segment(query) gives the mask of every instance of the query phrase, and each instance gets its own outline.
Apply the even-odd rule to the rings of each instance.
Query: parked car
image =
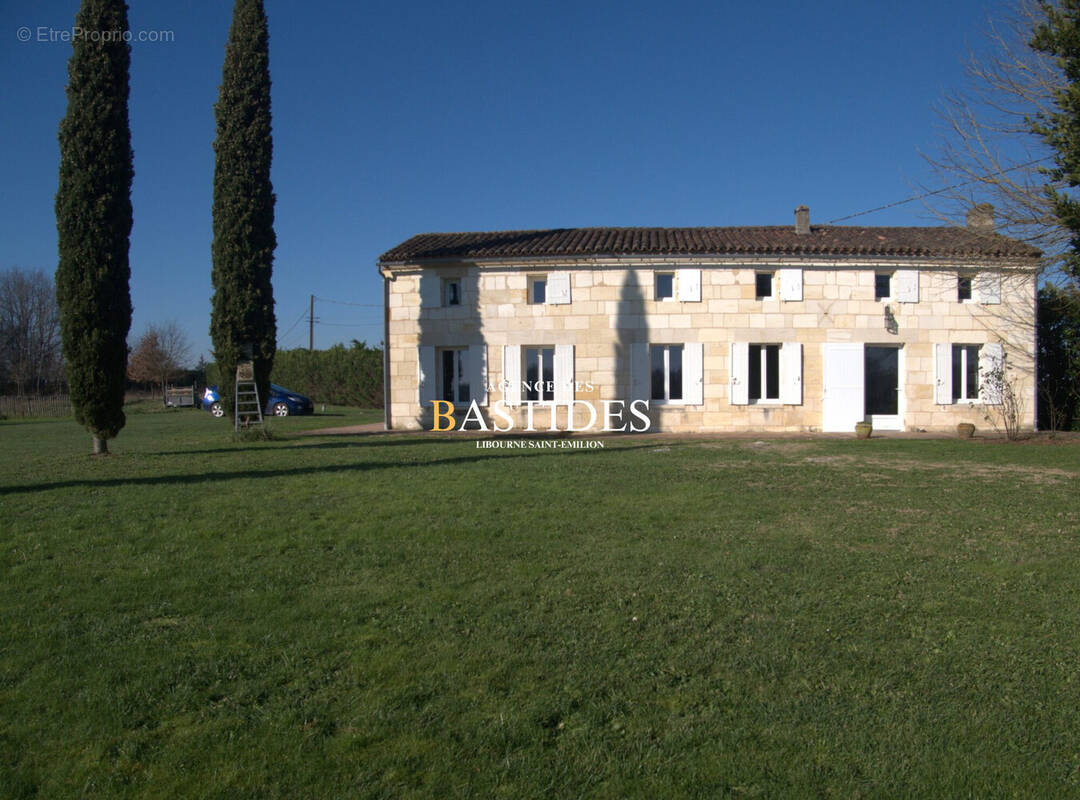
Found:
[[[264,410],[264,415],[284,417],[284,416],[314,414],[314,403],[307,397],[291,391],[275,384],[270,384],[270,392]],[[216,385],[205,388],[202,400],[202,407],[216,417],[224,417],[224,407],[220,400]]]

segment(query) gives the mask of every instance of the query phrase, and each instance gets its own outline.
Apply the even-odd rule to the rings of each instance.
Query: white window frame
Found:
[[[684,343],[652,343],[648,345],[650,377],[649,384],[649,398],[651,403],[657,405],[686,405],[686,348]],[[651,376],[652,362],[652,356],[654,348],[663,348],[664,388],[664,397],[660,398],[653,397]],[[680,393],[683,397],[676,399],[671,399],[670,352],[672,348],[679,348],[681,355],[681,374],[682,382]]]
[[[731,342],[729,368],[729,404],[737,406],[755,405],[772,406],[803,405],[802,369],[802,344],[797,342]],[[779,346],[779,397],[775,399],[749,399],[749,352],[752,345],[766,347],[774,344]],[[767,381],[767,367],[762,364],[762,378]],[[760,358],[767,358],[767,351],[762,350]]]
[[[952,403],[957,404],[972,404],[981,402],[982,398],[981,373],[981,352],[982,348],[980,345],[956,343],[950,346],[950,370],[955,373],[956,348],[960,348],[960,373],[962,386],[958,397],[955,382],[952,388]],[[975,349],[976,367],[976,373],[977,379],[974,396],[967,396],[967,389],[968,361],[972,349]]]
[[[770,300],[776,297],[776,271],[758,270],[754,272],[755,292],[755,298],[758,300]],[[769,278],[770,292],[767,296],[758,293],[758,277],[766,274]]]
[[[957,302],[968,304],[975,303],[975,275],[972,273],[961,273],[957,272],[957,285],[956,298]],[[966,280],[968,285],[968,297],[964,298],[960,298],[960,286],[962,280]]]
[[[522,383],[521,390],[521,402],[531,402],[537,405],[552,405],[556,404],[557,388],[555,345],[551,344],[530,344],[520,346],[521,367],[520,374]],[[544,350],[551,350],[551,363],[552,387],[550,399],[543,399],[544,390],[540,390],[538,399],[530,399],[524,384],[528,379],[529,351],[537,351],[537,370],[538,380],[543,383],[544,368],[545,364]]]
[[[748,343],[747,399],[749,405],[782,405],[782,354],[783,344],[776,342],[767,343]],[[767,347],[775,347],[777,353],[776,374],[777,394],[775,398],[766,397],[766,388],[768,384],[767,365]],[[757,399],[750,396],[753,388],[750,384],[749,377],[749,364],[753,357],[752,348],[760,348],[759,357],[761,386],[759,387],[760,395]]]
[[[654,293],[654,299],[658,302],[674,302],[676,299],[676,273],[673,271],[655,271],[653,285]],[[659,282],[661,277],[670,277],[671,281],[671,294],[660,298],[659,291]]]
[[[470,370],[469,347],[461,346],[453,347],[435,347],[435,399],[446,401],[443,369],[444,355],[448,353],[453,353],[453,374],[451,389],[452,404],[455,410],[459,409],[468,408],[471,402],[476,396],[473,385],[474,375]],[[459,391],[462,378],[469,384],[469,397],[463,400],[459,399]]]
[[[458,277],[447,277],[442,279],[441,303],[443,307],[460,307],[462,304],[462,280]],[[451,287],[456,286],[457,303],[450,302],[453,291]]]
[[[894,292],[895,272],[887,271],[875,271],[874,276],[874,296],[876,301],[885,302],[891,302],[894,298]],[[877,290],[877,282],[879,277],[887,277],[889,285],[889,292],[885,295],[879,296]]]
[[[547,292],[548,276],[545,274],[541,275],[536,274],[528,276],[527,283],[527,303],[531,305],[542,305],[547,303]],[[537,300],[535,290],[536,284],[542,284],[544,288],[544,300]]]

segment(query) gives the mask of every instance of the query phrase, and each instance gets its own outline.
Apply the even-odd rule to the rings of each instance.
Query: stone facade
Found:
[[[984,430],[1000,408],[986,374],[1000,364],[1021,402],[1024,427],[1034,426],[1034,330],[1036,281],[1033,259],[1005,264],[943,263],[942,259],[619,257],[439,260],[435,263],[381,265],[386,280],[388,424],[393,429],[431,429],[434,399],[453,399],[459,420],[473,399],[491,425],[496,405],[505,406],[517,432],[526,428],[530,412],[536,430],[568,427],[567,409],[572,403],[575,427],[590,423],[589,404],[599,413],[594,431],[604,425],[604,404],[648,399],[651,430],[686,432],[717,431],[807,432],[852,429],[854,420],[869,416],[877,429],[951,431],[962,421]],[[536,404],[529,404],[530,377],[546,377],[559,385],[540,387]],[[609,421],[613,428],[634,420],[626,413]],[[547,302],[531,302],[538,280]]]

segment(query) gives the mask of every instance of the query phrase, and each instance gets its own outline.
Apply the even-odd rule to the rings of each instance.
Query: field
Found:
[[[301,436],[301,430],[376,420],[379,415],[335,409],[340,415],[275,421],[272,441],[233,441],[229,424],[194,411],[133,413],[107,459],[91,458],[89,437],[72,421],[0,422],[0,797],[442,798],[923,797],[1080,796],[1080,444],[933,440],[614,438],[594,450],[483,450],[462,436]]]

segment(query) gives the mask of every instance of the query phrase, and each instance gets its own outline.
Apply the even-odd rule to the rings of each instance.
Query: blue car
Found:
[[[264,410],[264,415],[284,417],[284,416],[314,414],[314,403],[307,397],[288,390],[276,384],[270,384],[270,392]],[[224,417],[224,407],[220,400],[216,385],[206,388],[202,401],[202,407],[216,417]]]

